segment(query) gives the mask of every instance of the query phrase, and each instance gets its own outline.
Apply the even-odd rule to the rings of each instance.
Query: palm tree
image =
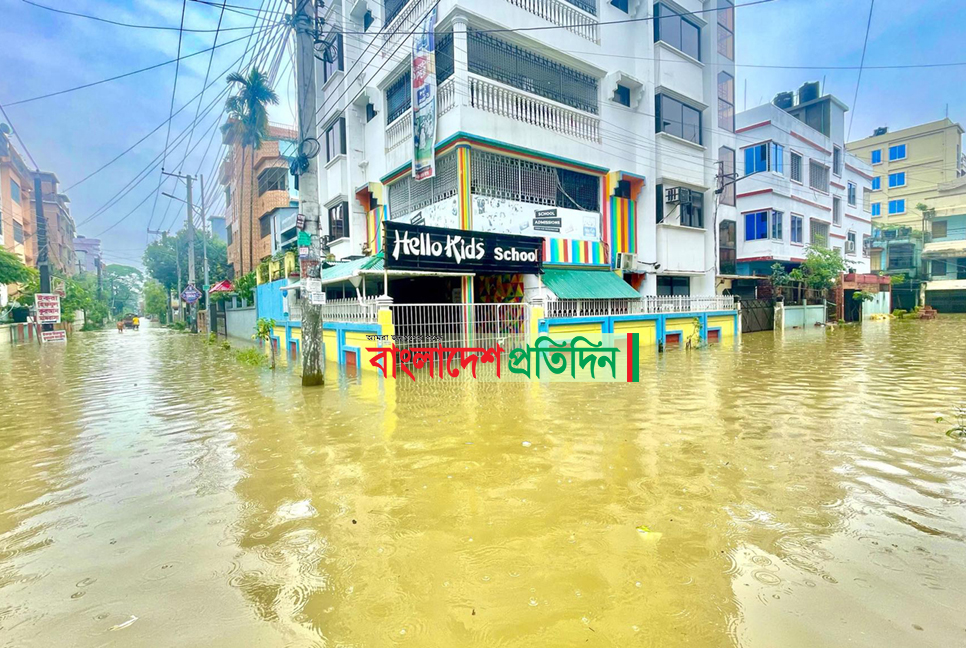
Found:
[[[250,270],[254,269],[253,218],[254,200],[253,179],[255,153],[268,136],[268,123],[267,104],[277,105],[280,99],[270,86],[269,78],[254,66],[247,77],[237,72],[232,73],[225,79],[229,85],[238,87],[237,93],[227,98],[225,107],[230,119],[220,129],[229,143],[239,143],[242,148],[242,186],[244,186],[244,165],[246,148],[251,148],[249,163],[249,260]]]

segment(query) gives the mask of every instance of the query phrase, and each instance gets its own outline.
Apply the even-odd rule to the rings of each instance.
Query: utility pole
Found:
[[[313,304],[305,298],[308,278],[321,279],[320,207],[319,203],[318,160],[313,156],[307,160],[307,164],[299,179],[299,211],[304,219],[304,231],[310,236],[309,257],[300,259],[300,284],[302,288],[302,387],[324,385],[324,355],[322,351],[322,325],[321,306]],[[315,0],[292,0],[293,12],[293,23],[296,33],[296,95],[298,102],[299,154],[306,140],[317,140],[316,105],[316,81],[314,47],[316,37],[317,15]]]
[[[40,288],[40,293],[51,293],[51,283],[48,250],[47,223],[44,213],[42,183],[38,168],[34,175],[34,194],[37,242],[38,250],[38,261]],[[44,323],[41,330],[46,331],[53,331],[53,325]]]
[[[204,303],[205,309],[210,319],[209,305],[208,298],[209,298],[208,291],[210,287],[209,267],[207,251],[207,241],[208,235],[205,202],[204,176],[200,175],[201,206],[202,234],[204,285],[203,294],[204,292]],[[209,318],[208,325],[210,330],[210,320]]]
[[[184,319],[184,312],[183,303],[181,298],[182,288],[182,272],[180,260],[180,255],[177,249],[177,240],[176,242],[176,249],[177,271],[178,278],[177,279],[177,294],[179,318],[183,323]]]
[[[192,196],[192,183],[193,179],[190,175],[186,176],[187,192],[187,219],[188,241],[188,284],[193,287],[195,283],[195,237],[194,218]],[[192,333],[197,333],[197,301],[189,305],[190,312],[189,321]]]
[[[97,275],[97,293],[98,301],[100,301],[102,297],[102,287],[103,283],[102,270],[102,263],[100,257],[96,257],[95,260]]]

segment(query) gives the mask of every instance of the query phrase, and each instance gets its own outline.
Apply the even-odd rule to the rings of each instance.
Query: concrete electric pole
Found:
[[[34,176],[34,195],[38,257],[39,280],[41,293],[51,293],[51,281],[49,263],[48,246],[47,223],[44,211],[42,183],[38,169]],[[41,330],[46,331],[53,331],[53,325],[44,323]]]
[[[299,179],[299,211],[304,221],[304,231],[310,238],[307,257],[303,257],[300,243],[300,281],[302,297],[302,387],[324,385],[324,356],[322,346],[322,325],[321,306],[306,298],[309,279],[319,281],[321,277],[320,207],[319,200],[318,159],[313,156],[305,160]],[[314,0],[292,0],[293,10],[293,23],[296,34],[296,96],[298,100],[298,120],[299,146],[297,154],[301,156],[306,141],[317,143],[316,100],[316,81],[314,47],[317,27],[316,5]]]
[[[186,176],[187,192],[187,220],[188,242],[188,282],[190,286],[195,287],[195,236],[194,219],[192,195],[192,176]],[[190,325],[192,333],[197,333],[197,301],[189,305],[190,313]]]
[[[207,314],[206,319],[209,329],[210,329],[209,311],[208,292],[210,285],[209,267],[207,251],[207,241],[208,235],[206,214],[205,199],[204,176],[200,175],[201,205],[201,213],[203,260],[204,284],[203,288],[204,300],[204,308]]]

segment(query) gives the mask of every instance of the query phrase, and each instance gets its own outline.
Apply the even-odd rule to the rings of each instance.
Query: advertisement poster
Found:
[[[36,318],[36,322],[42,324],[55,324],[61,322],[61,314],[60,295],[55,293],[37,293],[35,296]]]
[[[435,177],[436,91],[435,32],[437,10],[435,6],[427,15],[420,28],[414,33],[413,40],[412,71],[413,131],[414,158],[413,163],[413,177],[418,180]]]

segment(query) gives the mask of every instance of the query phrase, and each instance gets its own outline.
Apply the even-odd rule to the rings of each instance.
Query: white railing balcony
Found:
[[[392,54],[395,45],[405,40],[411,40],[409,35],[418,21],[420,21],[437,2],[436,0],[410,0],[391,20],[389,24],[384,26],[382,37],[386,45],[381,49],[382,57],[386,58]]]
[[[404,114],[388,125],[386,129],[385,142],[385,152],[387,153],[393,150],[399,146],[412,141],[412,110],[407,110]]]
[[[379,307],[375,297],[365,299],[351,299],[329,300],[320,308],[323,321],[338,322],[376,323]]]
[[[563,135],[600,143],[600,119],[596,115],[576,110],[559,103],[543,99],[503,84],[475,75],[469,74],[468,106],[543,128]]]
[[[674,295],[672,296],[644,296],[641,300],[641,312],[646,314],[667,313],[696,313],[716,311],[732,311],[737,310],[737,302],[734,296],[692,296]]]
[[[676,296],[644,296],[639,299],[607,299],[557,300],[547,301],[545,305],[545,316],[549,318],[596,317],[607,317],[625,315],[673,313],[698,313],[737,310],[737,302],[733,296],[717,296],[695,297],[675,295]]]
[[[561,0],[508,0],[508,2],[552,23],[563,26],[568,30],[596,44],[600,44],[599,31],[599,23],[593,15],[578,9],[574,5]]]
[[[438,86],[437,93],[437,97],[438,111],[439,115],[443,115],[453,108],[456,104],[456,91],[455,78],[451,76]]]

